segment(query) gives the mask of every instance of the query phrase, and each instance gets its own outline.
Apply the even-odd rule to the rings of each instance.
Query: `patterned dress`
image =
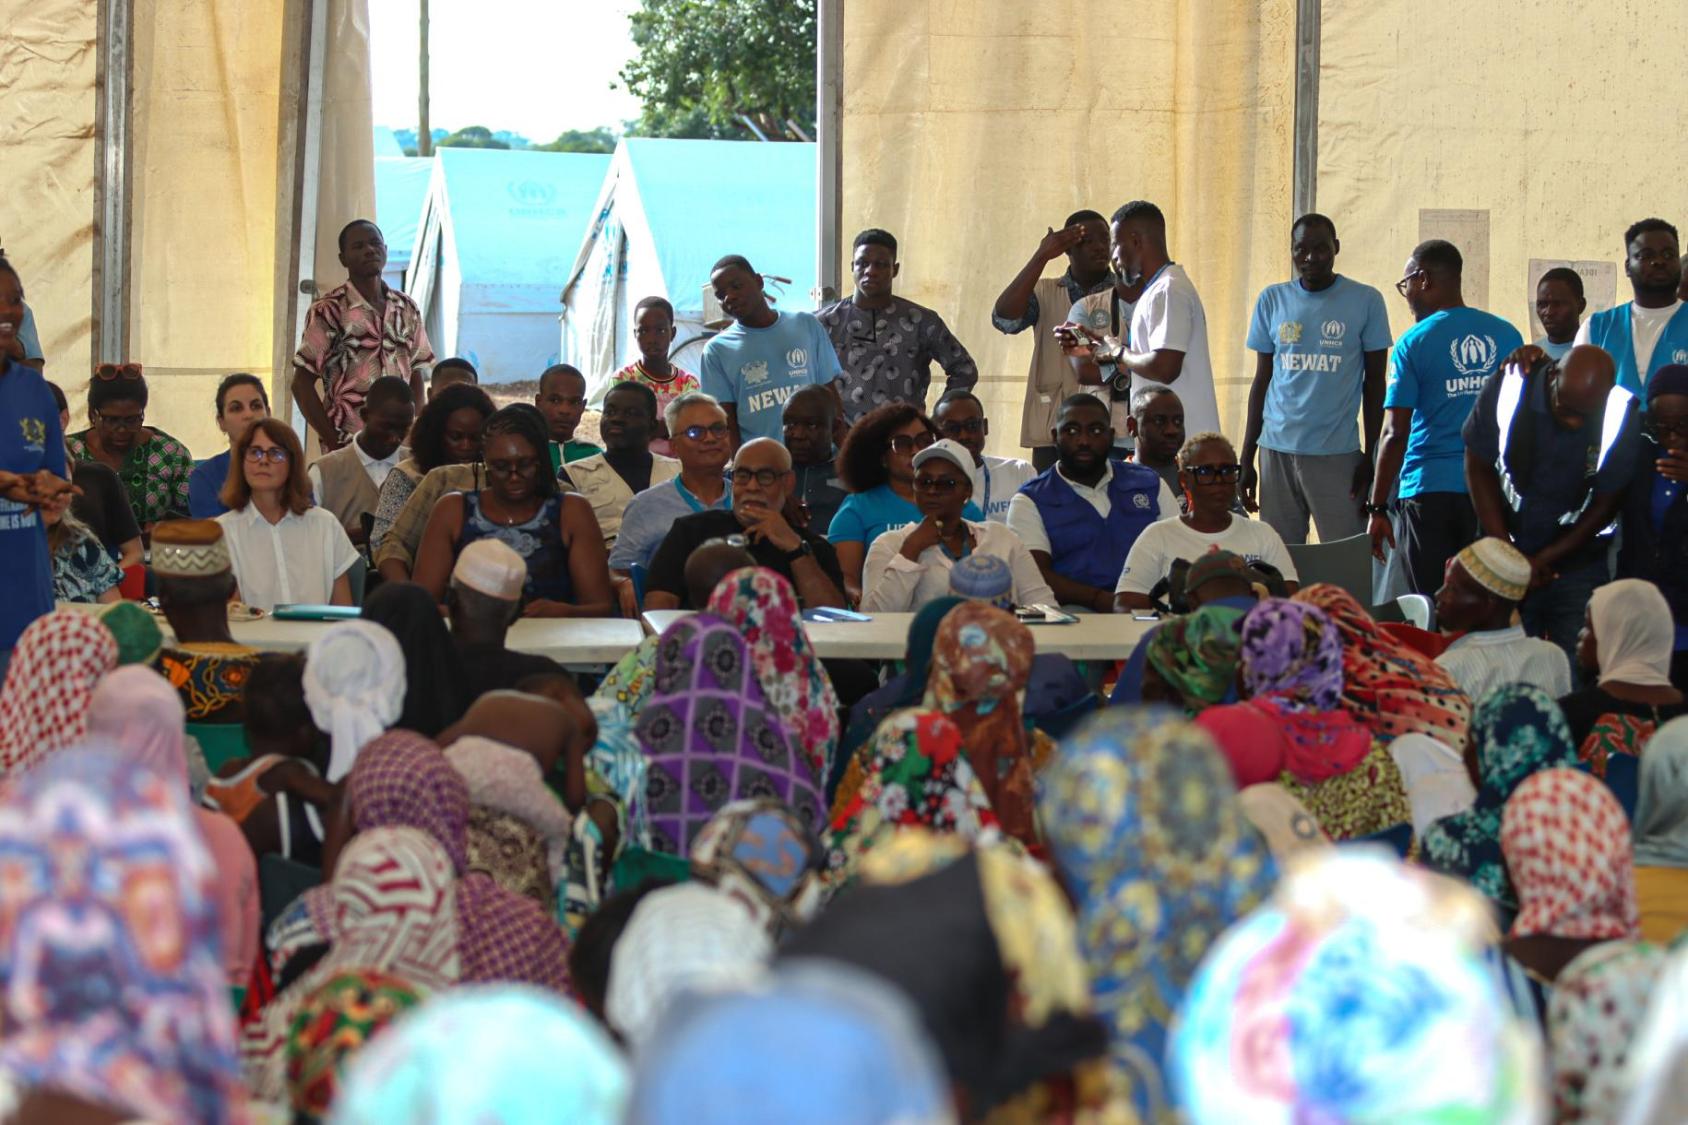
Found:
[[[168,647],[162,650],[156,662],[157,670],[177,689],[190,723],[237,723],[243,721],[245,686],[260,655],[257,649],[228,642],[212,642]]]
[[[59,602],[94,603],[104,594],[122,583],[122,572],[97,540],[89,534],[65,542],[53,553],[54,595]]]
[[[192,457],[185,445],[156,427],[148,427],[151,437],[134,445],[117,472],[122,481],[137,523],[144,528],[161,520],[172,518],[185,518],[190,512],[189,499],[190,479],[194,467]],[[68,436],[66,440],[73,461],[97,461],[89,442],[90,431],[85,430]]]
[[[697,375],[675,365],[671,365],[671,376],[665,380],[655,378],[646,369],[641,361],[635,361],[613,375],[612,383],[634,382],[646,387],[655,394],[658,419],[662,418],[669,403],[684,394],[701,391],[701,384]],[[669,438],[653,438],[650,444],[651,452],[667,456],[671,454],[671,443]]]

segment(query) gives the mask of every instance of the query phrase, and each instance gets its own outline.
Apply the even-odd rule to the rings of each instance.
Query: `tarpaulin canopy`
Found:
[[[376,156],[375,164],[376,220],[388,245],[388,262],[383,278],[390,287],[402,290],[421,222],[421,216],[433,174],[434,159],[397,156]]]

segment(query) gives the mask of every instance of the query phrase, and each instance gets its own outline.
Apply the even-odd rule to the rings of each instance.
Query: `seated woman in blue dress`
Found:
[[[467,545],[482,538],[497,538],[524,558],[527,568],[522,614],[531,617],[613,617],[612,591],[602,535],[589,503],[578,495],[561,493],[549,466],[546,432],[542,416],[531,406],[519,403],[498,411],[487,422],[484,434],[485,489],[448,493],[437,502],[422,537],[413,580],[442,602],[457,555]]]

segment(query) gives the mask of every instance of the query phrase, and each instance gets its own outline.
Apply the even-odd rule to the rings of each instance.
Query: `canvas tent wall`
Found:
[[[382,278],[390,288],[403,290],[421,222],[421,216],[433,174],[434,159],[397,156],[376,156],[375,164],[376,220],[388,245],[388,262]]]
[[[712,264],[725,254],[742,254],[763,274],[791,279],[789,285],[768,285],[780,308],[813,309],[811,293],[816,283],[815,147],[811,144],[676,140],[634,138],[621,141],[611,162],[589,227],[563,291],[562,355],[588,375],[590,393],[596,396],[614,371],[634,357],[633,309],[644,296],[663,296],[674,305],[678,331],[676,361],[693,370],[705,335],[703,293]]]
[[[557,357],[557,287],[574,259],[611,158],[607,155],[445,148],[439,149],[421,216],[405,290],[421,308],[436,354],[465,356],[478,367],[483,382],[510,382],[534,378]]]

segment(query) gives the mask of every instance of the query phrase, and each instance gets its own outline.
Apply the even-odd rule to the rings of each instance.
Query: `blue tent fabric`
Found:
[[[409,264],[432,174],[432,159],[397,156],[378,156],[375,161],[376,220],[387,242],[389,270],[403,271]]]
[[[453,231],[457,264],[465,286],[535,285],[544,289],[544,310],[554,317],[558,284],[572,266],[611,158],[607,155],[451,148],[437,149]]]

